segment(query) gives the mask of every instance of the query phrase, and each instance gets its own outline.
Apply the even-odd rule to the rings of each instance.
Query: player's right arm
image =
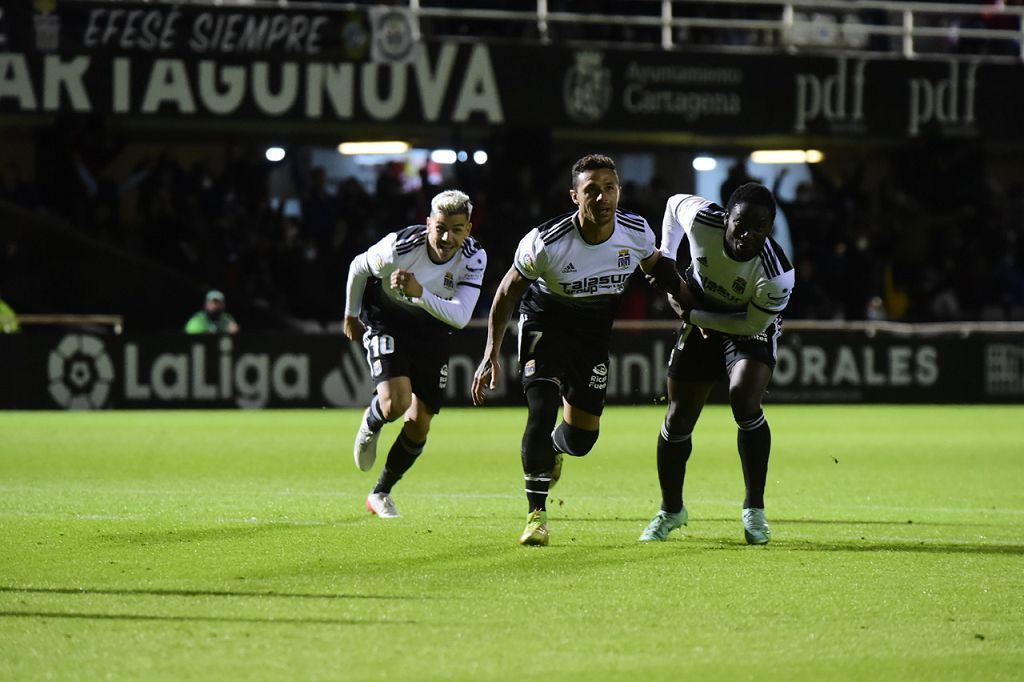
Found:
[[[344,334],[351,340],[359,340],[366,329],[359,317],[362,310],[362,301],[368,279],[372,276],[382,277],[386,268],[394,263],[394,245],[397,234],[391,233],[362,253],[355,257],[350,265],[346,287],[345,315],[343,325]]]
[[[483,358],[474,375],[472,387],[473,404],[480,405],[485,402],[485,389],[495,389],[500,379],[500,349],[512,314],[515,310],[522,296],[532,281],[524,277],[513,265],[503,278],[498,287],[493,300],[488,319],[488,333]]]
[[[520,241],[513,258],[513,264],[500,283],[494,297],[488,320],[488,334],[483,358],[474,375],[472,387],[473,404],[480,405],[485,402],[485,389],[496,389],[500,378],[500,349],[511,315],[515,311],[522,296],[532,283],[544,273],[547,266],[548,256],[539,230],[533,229]]]

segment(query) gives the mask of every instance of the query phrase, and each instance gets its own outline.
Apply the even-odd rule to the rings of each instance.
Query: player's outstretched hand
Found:
[[[486,400],[486,389],[492,390],[496,389],[500,378],[501,368],[499,362],[486,356],[474,373],[471,392],[473,401],[475,405],[483,405]]]
[[[353,316],[345,316],[343,324],[343,331],[347,338],[354,341],[360,340],[365,332],[365,328],[360,319]]]

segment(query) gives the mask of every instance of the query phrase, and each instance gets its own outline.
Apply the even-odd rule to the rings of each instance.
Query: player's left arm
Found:
[[[698,327],[710,329],[737,336],[752,336],[762,333],[783,311],[788,303],[793,287],[793,271],[789,270],[776,278],[759,283],[745,311],[736,313],[719,313],[701,310],[689,310],[684,312],[683,320]]]
[[[436,318],[456,329],[463,329],[470,320],[480,296],[484,272],[486,265],[486,253],[480,248],[461,270],[459,280],[456,284],[455,294],[449,299],[441,297],[422,287],[411,272],[399,271],[404,274],[404,288],[412,304],[422,308]]]

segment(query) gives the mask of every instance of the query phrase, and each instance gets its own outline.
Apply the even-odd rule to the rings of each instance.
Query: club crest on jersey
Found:
[[[443,282],[443,286],[448,289],[454,289],[454,276],[452,272],[446,271],[444,275]]]
[[[628,269],[631,265],[631,255],[628,249],[622,249],[618,251],[617,265],[618,269]]]
[[[733,290],[738,294],[742,294],[746,287],[747,283],[745,279],[741,277],[737,277],[734,281],[732,285]]]

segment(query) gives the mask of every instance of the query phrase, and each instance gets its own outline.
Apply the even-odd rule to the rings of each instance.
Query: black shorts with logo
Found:
[[[365,350],[372,380],[375,386],[384,381],[398,377],[410,377],[413,394],[435,414],[441,410],[448,379],[448,365],[450,354],[450,334],[445,333],[425,335],[413,329],[406,331],[390,325],[386,327],[368,327],[363,337],[363,346]]]
[[[536,317],[524,314],[520,316],[518,347],[519,368],[524,391],[535,381],[550,381],[560,386],[562,396],[570,405],[596,415],[602,415],[608,382],[609,354],[609,339],[607,333],[588,332],[577,329],[569,329],[539,322]]]
[[[712,330],[705,330],[706,338],[697,327],[684,323],[680,327],[675,344],[669,358],[667,375],[677,381],[715,381],[730,373],[734,365],[741,359],[755,360],[774,370],[776,363],[777,343],[781,333],[782,324],[780,318],[776,318],[763,333],[750,337],[739,337]]]

